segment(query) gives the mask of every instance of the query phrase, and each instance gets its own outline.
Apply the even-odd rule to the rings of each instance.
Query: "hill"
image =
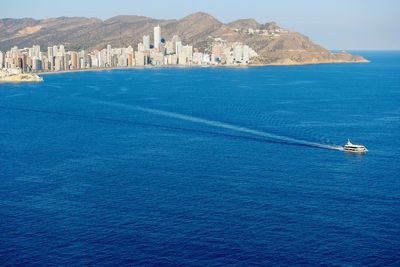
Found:
[[[367,62],[361,56],[354,56],[347,53],[333,53],[320,46],[315,44],[307,37],[299,33],[283,29],[274,22],[262,24],[252,19],[243,19],[225,24],[208,14],[199,12],[177,20],[162,20],[139,16],[118,16],[105,20],[95,18],[75,17],[63,17],[39,20],[29,18],[17,19],[0,19],[0,51],[9,50],[12,46],[29,47],[38,43],[44,50],[48,46],[64,44],[67,49],[75,50],[84,49],[101,49],[110,44],[114,47],[126,47],[130,45],[134,47],[142,40],[142,36],[152,34],[154,26],[160,24],[162,31],[162,36],[166,39],[171,39],[174,34],[179,35],[184,43],[191,44],[196,48],[203,49],[207,48],[208,37],[219,37],[231,42],[241,42],[250,46],[259,54],[256,64],[303,64],[341,62]]]

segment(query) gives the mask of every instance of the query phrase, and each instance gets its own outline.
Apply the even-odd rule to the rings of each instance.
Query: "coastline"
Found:
[[[298,66],[313,65],[336,64],[343,64],[366,63],[370,63],[370,61],[365,59],[366,60],[354,61],[345,61],[347,60],[339,61],[316,61],[298,62],[294,62],[286,63],[288,62],[265,64],[259,64],[237,65],[162,65],[156,66],[152,65],[140,66],[118,67],[110,68],[101,68],[79,69],[75,70],[53,71],[35,72],[35,74],[40,75],[44,75],[63,74],[68,73],[91,72],[97,72],[118,70],[141,69],[147,69],[170,68],[231,68],[249,68],[253,67],[284,66]]]
[[[0,77],[0,83],[34,83],[43,82],[43,78],[34,73],[23,73],[21,74],[8,75],[6,76]]]

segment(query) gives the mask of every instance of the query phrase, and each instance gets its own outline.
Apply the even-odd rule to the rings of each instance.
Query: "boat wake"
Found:
[[[211,120],[202,118],[179,113],[149,108],[133,105],[112,102],[97,100],[92,100],[93,103],[101,104],[116,107],[144,112],[150,114],[191,122],[229,130],[237,132],[243,133],[274,140],[288,143],[319,148],[326,149],[343,151],[343,147],[339,146],[331,145],[308,141],[276,134],[270,133],[263,131],[241,126],[236,125],[215,120]]]

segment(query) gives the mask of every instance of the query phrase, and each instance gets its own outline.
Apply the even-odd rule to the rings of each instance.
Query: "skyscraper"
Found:
[[[65,56],[65,50],[64,45],[60,45],[59,47],[59,51],[58,51],[60,55],[61,56]]]
[[[243,59],[243,45],[240,43],[236,43],[238,44],[235,44],[234,48],[233,55],[235,63],[241,63]]]
[[[175,44],[175,52],[178,56],[179,53],[181,53],[182,49],[183,46],[181,41],[177,41]]]
[[[71,68],[72,70],[76,70],[78,67],[78,56],[77,52],[73,51],[72,53],[71,51]]]
[[[177,53],[176,49],[176,45],[178,41],[179,42],[182,40],[178,37],[180,36],[174,35],[172,39],[173,47],[173,52],[176,53]]]
[[[107,45],[107,67],[111,67],[112,65],[111,66],[112,62],[112,54],[110,53],[112,53],[111,49],[112,51],[111,45]]]
[[[54,57],[57,57],[58,55],[58,51],[59,51],[57,46],[53,46],[53,53]]]
[[[150,50],[150,37],[149,35],[145,35],[144,37],[143,35],[143,42],[144,50]]]
[[[154,48],[156,49],[160,49],[161,34],[161,30],[159,25],[155,27],[154,28]]]
[[[53,47],[48,47],[48,58],[50,62],[51,62],[54,56],[53,49]]]

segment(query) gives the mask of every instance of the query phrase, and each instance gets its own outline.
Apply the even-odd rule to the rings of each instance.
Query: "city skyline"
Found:
[[[0,51],[0,77],[16,75],[23,73],[70,71],[86,69],[111,68],[142,67],[150,65],[155,66],[177,66],[175,65],[186,66],[227,65],[229,66],[248,65],[253,57],[258,57],[252,48],[239,42],[228,42],[220,38],[212,38],[208,41],[211,43],[209,52],[201,51],[188,44],[184,45],[179,36],[175,34],[171,40],[166,40],[162,37],[160,24],[153,28],[153,39],[148,35],[143,35],[142,39],[143,43],[138,43],[136,51],[132,46],[115,48],[109,44],[104,48],[100,50],[93,50],[89,51],[84,49],[79,51],[67,50],[63,44],[51,46],[47,47],[47,52],[43,52],[40,45],[34,45],[31,47],[20,48],[16,46],[5,52]],[[268,34],[272,36],[285,31],[278,28],[272,31],[265,30],[257,32],[259,34]]]
[[[0,18],[14,18],[31,17],[37,19],[43,19],[64,16],[75,16],[96,17],[104,20],[117,15],[141,15],[159,19],[179,19],[197,11],[202,11],[214,16],[221,21],[225,23],[238,19],[247,18],[253,18],[262,23],[276,21],[285,28],[304,33],[317,43],[330,49],[367,50],[393,50],[400,49],[400,37],[395,33],[400,22],[400,18],[396,15],[400,9],[400,3],[392,0],[376,1],[362,1],[358,0],[348,1],[341,0],[333,2],[320,2],[313,0],[298,2],[285,0],[278,3],[251,0],[244,2],[237,2],[233,4],[227,1],[212,2],[208,0],[196,3],[178,0],[172,0],[168,2],[155,2],[147,3],[135,1],[116,0],[111,4],[97,1],[95,7],[93,1],[80,2],[72,0],[67,3],[57,3],[57,9],[48,10],[54,3],[46,0],[39,3],[26,1],[21,1],[25,8],[9,4],[3,5],[0,14]]]

